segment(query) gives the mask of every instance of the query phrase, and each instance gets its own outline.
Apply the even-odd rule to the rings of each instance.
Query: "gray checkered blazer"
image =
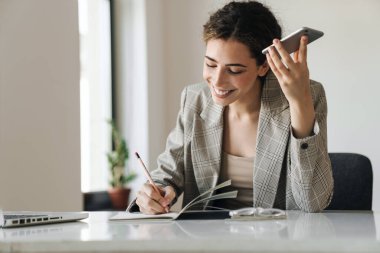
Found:
[[[332,171],[327,149],[327,134],[326,127],[327,105],[324,90],[321,84],[311,80],[311,88],[316,114],[316,118],[313,135],[303,139],[297,139],[292,135],[289,105],[274,75],[270,72],[266,78],[261,97],[261,109],[259,119],[256,155],[253,168],[254,172],[253,183],[253,206],[266,208],[273,207],[285,209],[298,209],[309,212],[315,212],[320,211],[327,207],[331,199],[333,191],[333,184]],[[165,151],[158,158],[158,168],[152,171],[152,177],[159,185],[171,185],[175,190],[178,196],[184,192],[184,206],[194,198],[217,184],[222,158],[223,122],[223,107],[214,103],[209,89],[206,84],[196,84],[186,87],[183,91],[181,97],[181,106],[175,127],[168,137]]]

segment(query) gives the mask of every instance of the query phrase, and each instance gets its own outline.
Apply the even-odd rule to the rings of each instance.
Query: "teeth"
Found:
[[[214,87],[214,91],[215,91],[217,95],[225,95],[231,91],[229,90],[220,90]]]

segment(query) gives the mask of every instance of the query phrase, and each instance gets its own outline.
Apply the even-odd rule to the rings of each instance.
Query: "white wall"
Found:
[[[309,66],[312,78],[323,83],[326,90],[329,111],[328,120],[329,152],[353,152],[363,154],[370,158],[373,167],[374,179],[373,210],[380,210],[380,160],[378,144],[380,140],[380,101],[378,97],[380,93],[380,85],[378,74],[380,67],[380,36],[378,32],[380,25],[380,1],[372,0],[356,1],[352,0],[318,1],[278,1],[273,0],[265,2],[280,16],[284,27],[286,31],[291,31],[301,26],[308,26],[318,28],[325,32],[325,37],[309,46]]]
[[[380,1],[374,0],[355,1],[351,0],[320,1],[282,0],[265,0],[280,20],[285,34],[290,32],[302,26],[309,26],[326,32],[324,37],[309,46],[309,66],[312,78],[323,83],[327,93],[329,110],[328,122],[329,152],[354,152],[364,154],[371,159],[374,172],[374,183],[373,210],[380,210],[380,160],[378,144],[380,140],[380,101],[378,97],[380,93],[380,85],[378,79],[380,52],[380,35],[377,31],[380,26]],[[166,136],[174,125],[179,106],[179,99],[180,93],[184,86],[202,80],[202,65],[204,50],[202,39],[202,26],[207,19],[208,14],[229,1],[203,0],[186,1],[170,0],[163,0],[163,15],[164,49],[162,63],[165,67],[165,109],[166,115],[161,119],[166,123],[165,132]],[[155,154],[163,150],[153,150]],[[146,29],[149,33],[150,27]]]
[[[0,208],[8,210],[82,210],[82,199],[80,185],[80,140],[79,87],[79,45],[77,0],[58,1],[44,0],[0,0]]]
[[[80,179],[79,76],[79,44],[76,0],[55,1],[47,0],[0,0],[0,207],[7,209],[31,209],[72,210],[81,208]],[[309,63],[312,78],[320,81],[325,85],[329,106],[329,152],[357,152],[367,155],[372,161],[375,177],[373,209],[380,210],[379,190],[380,186],[379,171],[380,162],[377,145],[379,141],[380,118],[379,114],[380,100],[376,98],[380,91],[376,75],[379,67],[380,51],[379,34],[375,32],[380,25],[380,2],[375,0],[354,1],[350,0],[321,1],[265,0],[281,20],[285,34],[301,26],[310,26],[323,30],[326,36],[309,46]],[[155,156],[163,151],[165,138],[174,125],[179,106],[179,95],[184,86],[202,80],[202,65],[204,50],[202,39],[202,25],[206,22],[209,13],[215,10],[227,1],[223,0],[129,0],[119,2],[129,11],[130,17],[122,17],[123,22],[129,21],[121,28],[134,35],[132,39],[120,38],[119,43],[130,44],[129,50],[121,52],[120,62],[126,61],[132,68],[118,70],[122,75],[120,92],[127,94],[131,101],[120,102],[124,111],[118,112],[126,131],[131,128],[139,134],[129,136],[132,141],[131,151],[141,151],[151,167],[155,167]],[[135,190],[144,180],[142,176],[134,185]],[[138,109],[131,110],[132,103],[139,105]]]
[[[147,81],[149,77],[149,70],[150,66],[154,66],[154,59],[152,59],[148,65],[147,50],[147,38],[148,36],[146,27],[147,21],[147,5],[145,0],[114,0],[115,24],[116,24],[115,31],[116,36],[115,41],[116,45],[114,49],[116,58],[116,67],[115,71],[116,77],[116,101],[117,105],[116,116],[118,122],[118,126],[125,137],[130,151],[130,157],[128,161],[127,166],[139,174],[136,180],[132,182],[129,186],[133,189],[131,197],[132,199],[136,192],[146,180],[141,170],[140,165],[133,152],[138,152],[149,167],[149,155],[152,148],[149,144],[149,126],[148,121],[149,101],[148,103],[149,91]]]
[[[163,64],[166,66],[165,72],[166,84],[165,94],[168,99],[166,99],[166,111],[168,119],[166,122],[166,128],[167,134],[174,126],[175,120],[179,109],[180,93],[185,86],[190,84],[202,81],[203,56],[205,47],[202,38],[202,32],[203,24],[207,21],[209,12],[220,5],[217,1],[203,0],[184,1],[170,0],[163,0],[164,11],[164,25],[163,23],[165,37],[164,48],[165,55]]]

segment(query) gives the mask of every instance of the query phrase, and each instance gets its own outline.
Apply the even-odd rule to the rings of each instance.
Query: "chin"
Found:
[[[226,99],[222,99],[218,98],[213,95],[212,94],[212,98],[214,102],[214,103],[222,106],[227,106],[233,102],[234,101],[230,101],[228,98],[228,100]]]

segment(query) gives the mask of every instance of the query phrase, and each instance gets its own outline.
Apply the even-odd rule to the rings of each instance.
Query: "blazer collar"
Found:
[[[265,80],[262,93],[261,100],[262,105],[261,110],[265,110],[271,113],[273,116],[278,114],[282,112],[288,108],[289,106],[288,102],[283,92],[277,79],[273,73],[272,71],[269,71]]]
[[[206,103],[201,113],[194,115],[194,120],[192,146],[191,151],[192,155],[195,179],[196,180],[199,192],[201,194],[213,187],[215,187],[218,181],[221,163],[223,132],[223,115],[224,107],[213,102],[211,93],[208,89]],[[209,203],[207,202],[205,206]]]
[[[200,114],[201,119],[203,119],[205,124],[211,127],[218,124],[223,123],[223,115],[224,107],[215,103],[212,98],[212,96],[210,90],[208,90],[207,93],[207,97],[206,104],[204,108]]]
[[[283,93],[279,83],[273,73],[269,72],[267,76],[266,81],[263,87],[261,108],[258,126],[256,149],[256,155],[254,165],[253,192],[253,198],[254,206],[268,208],[273,206],[276,196],[278,188],[278,183],[286,153],[290,130],[290,114],[288,101]]]
[[[273,205],[276,195],[278,182],[287,145],[287,140],[289,136],[290,118],[288,110],[289,106],[276,78],[270,71],[263,86],[260,116],[258,128],[258,136],[256,146],[256,155],[254,167],[254,206],[270,207]],[[195,178],[197,182],[199,192],[202,193],[209,189],[217,185],[220,170],[221,162],[223,138],[223,117],[224,107],[213,102],[211,92],[208,91],[206,104],[200,114],[195,116],[194,121],[194,125],[192,154]],[[276,154],[276,158],[267,151],[272,149]],[[278,138],[282,140],[279,142],[274,140]]]

